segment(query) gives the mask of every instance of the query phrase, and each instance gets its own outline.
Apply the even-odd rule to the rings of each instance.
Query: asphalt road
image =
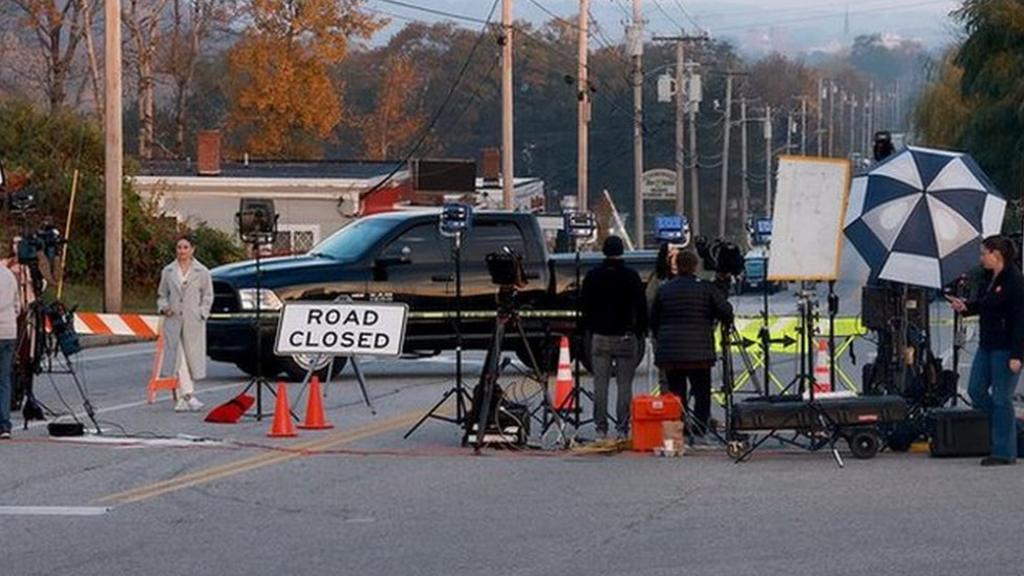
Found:
[[[1018,575],[1024,572],[1020,530],[1024,509],[1022,468],[982,469],[975,460],[936,460],[921,454],[885,454],[838,469],[828,454],[767,449],[742,466],[732,463],[719,448],[699,448],[676,460],[631,454],[601,456],[541,451],[488,451],[479,456],[459,447],[459,432],[453,425],[431,420],[406,441],[401,436],[449,386],[453,367],[450,357],[365,363],[377,416],[363,406],[349,369],[327,388],[325,402],[334,430],[303,433],[289,440],[266,438],[269,421],[216,425],[202,423],[203,414],[175,414],[166,395],[151,406],[144,402],[153,346],[144,344],[88,350],[76,362],[107,435],[74,442],[49,439],[40,424],[16,433],[14,441],[0,445],[0,574],[12,576],[142,574],[180,575],[325,574],[393,575],[700,574],[953,574]],[[210,408],[240,392],[246,379],[231,365],[210,364],[210,379],[200,385],[200,397]],[[56,389],[75,410],[82,402],[65,376],[37,382],[38,395],[55,410],[62,407]],[[471,352],[467,364],[470,375],[479,370],[480,354]],[[646,388],[643,369],[635,390]],[[860,363],[869,355],[861,345]]]

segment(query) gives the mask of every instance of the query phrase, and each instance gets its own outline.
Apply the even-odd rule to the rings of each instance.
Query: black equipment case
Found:
[[[818,411],[799,396],[788,396],[746,400],[736,404],[733,413],[733,425],[736,430],[749,431],[777,429],[781,430],[792,429],[797,430],[819,428]],[[816,401],[818,408],[827,415],[829,423],[841,427],[871,426],[902,421],[907,418],[907,404],[903,398],[896,396],[863,396],[854,398],[821,399]]]
[[[937,457],[977,457],[990,455],[990,422],[988,416],[980,410],[957,408],[941,408],[932,410],[928,416],[931,440],[930,445],[930,455]]]

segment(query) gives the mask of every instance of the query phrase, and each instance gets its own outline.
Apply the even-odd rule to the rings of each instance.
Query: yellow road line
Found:
[[[413,424],[423,413],[419,411],[411,411],[349,431],[340,431],[312,441],[290,444],[282,447],[290,451],[265,453],[205,469],[148,485],[102,497],[96,502],[127,504],[148,500],[169,493],[233,476],[246,472],[284,462],[302,456],[302,451],[312,451],[328,449],[398,429]]]

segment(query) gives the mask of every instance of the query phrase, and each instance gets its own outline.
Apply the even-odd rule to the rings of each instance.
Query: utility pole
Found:
[[[588,211],[588,166],[589,125],[591,110],[588,70],[589,14],[589,0],[580,0],[579,20],[577,93],[578,101],[578,178],[577,205],[579,211]]]
[[[645,228],[644,215],[644,203],[642,186],[644,166],[643,139],[643,72],[642,67],[643,39],[642,15],[641,0],[633,0],[632,43],[633,75],[634,125],[634,196],[635,242],[638,249],[643,249]]]
[[[745,226],[749,219],[749,185],[748,146],[747,105],[748,99],[744,96],[740,101],[741,116],[740,120],[741,134],[741,200],[740,204],[741,212],[741,223]]]
[[[785,154],[792,154],[792,135],[794,126],[793,117],[793,112],[791,109],[787,111],[786,137],[786,141]]]
[[[836,147],[841,150],[843,145],[841,136],[845,135],[845,110],[847,102],[847,97],[844,89],[839,90],[839,106],[837,118],[838,124],[838,129],[836,133]]]
[[[895,127],[900,132],[904,132],[903,125],[901,94],[901,82],[898,78],[895,83],[895,102],[894,104],[896,117],[894,129]]]
[[[728,189],[729,157],[731,134],[732,84],[733,76],[733,72],[726,72],[726,94],[722,161],[721,180],[720,202],[719,209],[719,227],[718,231],[719,237],[725,237],[728,203]]]
[[[818,78],[817,103],[817,123],[816,127],[817,141],[817,156],[820,157],[823,155],[823,130],[822,126],[823,122],[823,93],[824,89],[823,84],[823,78]]]
[[[850,101],[851,111],[849,125],[849,154],[851,155],[856,151],[857,113],[858,102],[855,94],[851,96],[851,103]]]
[[[503,205],[505,209],[510,210],[514,208],[514,156],[513,117],[513,35],[512,0],[502,0],[502,22],[503,32],[502,57],[502,165]]]
[[[862,104],[863,125],[862,144],[866,159],[871,157],[871,134],[870,117],[871,95],[869,90]]]
[[[794,97],[800,101],[801,110],[800,115],[801,121],[800,156],[806,156],[807,152],[807,109],[809,96],[804,95]]]
[[[834,151],[835,115],[836,86],[834,81],[830,79],[828,91],[827,93],[829,105],[828,136],[828,157],[835,157]]]
[[[700,99],[696,92],[700,91],[696,85],[700,78],[694,75],[694,70],[697,66],[696,62],[687,65],[689,73],[688,105],[689,117],[689,134],[691,161],[692,166],[690,170],[691,180],[691,204],[692,220],[691,225],[694,237],[700,236],[699,172],[700,170],[697,140],[697,115]]]
[[[676,119],[675,136],[676,151],[675,156],[676,176],[675,180],[676,188],[676,214],[681,215],[685,214],[685,188],[684,129],[684,98],[685,94],[684,87],[684,66],[685,46],[683,40],[676,40],[676,63],[675,76],[676,86],[675,103],[676,107],[675,112]]]
[[[765,143],[765,155],[766,159],[765,174],[765,211],[767,219],[772,217],[772,177],[773,155],[773,137],[772,114],[771,106],[766,106],[763,132]]]
[[[868,117],[868,149],[869,155],[872,151],[872,146],[874,138],[874,133],[876,129],[876,108],[877,110],[876,94],[873,81],[870,83]]]
[[[706,36],[691,36],[681,35],[668,37],[664,36],[656,36],[652,39],[657,42],[674,42],[676,50],[675,85],[675,118],[676,122],[675,131],[675,157],[676,189],[675,212],[682,216],[685,212],[685,139],[684,120],[687,102],[684,98],[690,98],[684,88],[686,84],[685,71],[685,45],[690,42],[698,42],[706,40]]]
[[[121,5],[120,0],[105,0],[105,110],[104,114],[105,130],[105,164],[104,177],[105,199],[104,294],[104,310],[109,313],[120,313],[122,309],[122,250],[123,240],[122,181],[123,177],[122,76]]]

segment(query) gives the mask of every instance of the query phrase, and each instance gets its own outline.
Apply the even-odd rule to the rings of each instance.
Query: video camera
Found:
[[[487,255],[485,261],[493,284],[505,289],[516,289],[525,287],[528,283],[526,279],[522,256],[506,246],[499,251]]]
[[[743,253],[737,245],[722,239],[711,240],[699,235],[694,242],[698,254],[702,260],[705,270],[714,272],[720,275],[731,276],[741,276],[745,269],[745,261]]]
[[[8,192],[0,185],[0,202],[0,209],[7,210],[16,215],[24,215],[37,209],[37,197],[35,191],[27,187]]]

